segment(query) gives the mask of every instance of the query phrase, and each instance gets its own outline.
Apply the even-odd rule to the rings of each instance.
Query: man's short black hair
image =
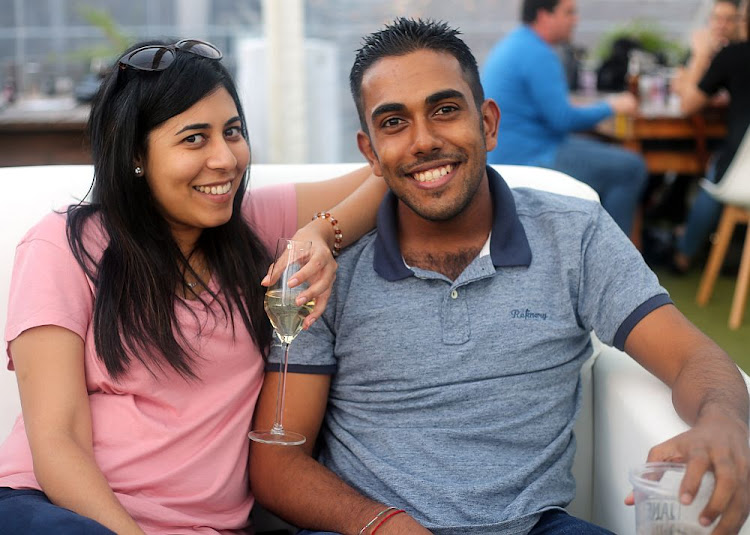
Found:
[[[402,17],[380,30],[365,37],[362,46],[357,52],[350,74],[350,88],[359,116],[362,130],[367,133],[367,129],[361,93],[361,86],[364,73],[378,61],[384,57],[400,56],[421,50],[430,50],[447,53],[456,58],[460,65],[466,81],[471,89],[478,111],[484,101],[484,94],[480,79],[476,60],[468,46],[458,36],[460,32],[441,21],[408,19]]]
[[[524,0],[522,7],[522,23],[529,24],[535,22],[537,17],[538,10],[542,9],[551,13],[556,8],[560,0]]]

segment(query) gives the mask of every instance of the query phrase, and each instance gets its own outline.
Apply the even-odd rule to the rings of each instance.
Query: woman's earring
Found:
[[[134,172],[135,170],[135,175],[140,177],[141,176],[143,175],[143,171],[142,167],[138,166],[136,166]]]

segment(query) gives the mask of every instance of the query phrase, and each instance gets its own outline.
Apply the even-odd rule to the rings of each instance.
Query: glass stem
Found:
[[[288,360],[289,348],[290,344],[286,342],[282,342],[282,346],[284,350],[284,359],[280,363],[278,388],[277,389],[277,399],[275,420],[271,432],[277,434],[283,434],[283,414],[285,395]]]

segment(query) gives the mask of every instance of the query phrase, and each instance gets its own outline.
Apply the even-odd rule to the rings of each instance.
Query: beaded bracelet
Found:
[[[405,512],[403,509],[401,509],[393,511],[385,516],[375,527],[372,531],[370,535],[375,535],[379,528],[392,517]]]
[[[387,507],[375,515],[358,533],[358,535],[363,535],[366,531],[369,528],[386,513],[396,510],[396,507]]]
[[[343,237],[342,233],[338,225],[338,220],[333,217],[330,212],[318,212],[312,219],[314,220],[319,218],[322,219],[328,219],[333,227],[334,235],[334,242],[332,250],[332,253],[334,257],[338,256],[341,250],[341,246]]]

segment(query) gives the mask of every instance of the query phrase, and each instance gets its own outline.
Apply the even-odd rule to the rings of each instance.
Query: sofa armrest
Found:
[[[625,506],[623,500],[632,489],[628,479],[628,472],[630,468],[645,461],[651,447],[688,429],[688,425],[682,421],[673,408],[670,389],[623,352],[603,345],[593,367],[594,425],[594,445],[593,510],[594,522],[620,535],[635,534],[634,508]],[[750,535],[750,523],[746,523],[739,534]],[[749,378],[743,374],[747,384]]]

